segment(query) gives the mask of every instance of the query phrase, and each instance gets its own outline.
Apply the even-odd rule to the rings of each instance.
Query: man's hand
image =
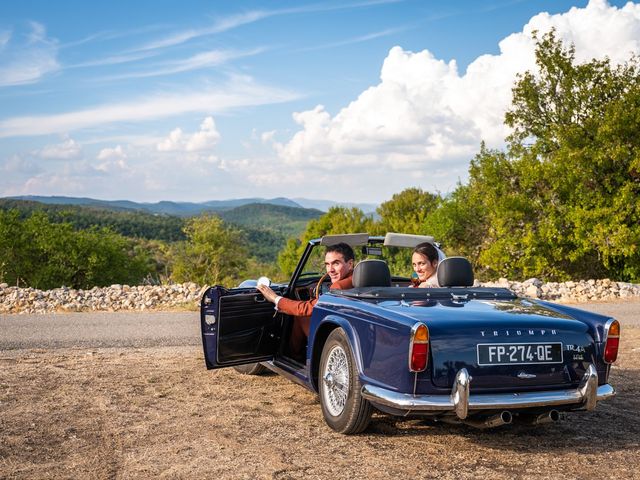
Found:
[[[265,285],[259,285],[255,288],[257,288],[264,297],[264,298],[272,303],[275,303],[275,298],[276,300],[277,295],[271,288]]]

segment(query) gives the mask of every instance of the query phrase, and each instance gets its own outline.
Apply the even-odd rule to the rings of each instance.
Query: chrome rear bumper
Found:
[[[366,385],[361,389],[363,397],[375,404],[383,405],[406,411],[427,412],[443,412],[454,411],[459,419],[464,420],[470,411],[492,410],[497,409],[509,410],[536,407],[555,407],[565,405],[575,405],[591,411],[595,408],[597,401],[609,399],[615,395],[615,390],[609,383],[598,387],[598,376],[594,365],[590,364],[577,389],[556,390],[532,392],[488,394],[469,394],[471,378],[466,369],[461,369],[457,374],[450,395],[416,395],[401,393],[378,387]]]

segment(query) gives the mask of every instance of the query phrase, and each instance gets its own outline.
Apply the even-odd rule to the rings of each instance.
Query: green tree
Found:
[[[536,60],[540,73],[537,77],[528,72],[520,78],[514,89],[513,108],[506,114],[506,123],[515,130],[509,141],[512,156],[518,159],[517,165],[525,192],[532,196],[537,213],[529,224],[524,246],[530,250],[530,265],[546,265],[551,277],[611,277],[627,280],[640,280],[640,139],[640,70],[637,56],[622,65],[612,66],[607,58],[576,65],[574,47],[564,48],[552,31],[537,43]],[[561,266],[561,271],[554,272],[542,257],[548,257],[553,263]]]
[[[377,233],[384,234],[388,232],[393,232],[415,234],[432,234],[426,228],[426,220],[429,214],[436,210],[439,203],[440,197],[436,195],[426,192],[419,188],[409,188],[397,194],[393,195],[391,199],[381,204],[377,210],[380,219],[376,226]]]
[[[477,253],[476,262],[487,275],[521,278],[539,276],[552,280],[610,277],[621,280],[640,281],[640,92],[639,60],[635,58],[622,65],[612,66],[608,60],[596,60],[577,65],[573,47],[565,48],[552,31],[537,42],[536,52],[537,72],[528,72],[518,78],[513,91],[513,103],[504,120],[513,129],[506,152],[490,151],[484,148],[471,163],[469,184],[458,188],[426,223],[434,226],[451,213],[458,226],[444,224],[443,236],[461,252]],[[469,226],[459,227],[465,216],[470,220]]]
[[[483,202],[477,199],[477,190],[474,184],[477,180],[472,177],[470,186],[459,184],[455,190],[445,197],[441,199],[437,208],[427,215],[424,225],[425,232],[434,237],[436,241],[440,242],[445,250],[450,255],[458,255],[466,257],[473,263],[477,273],[481,267],[477,262],[481,251],[489,246],[486,242],[488,225],[486,221],[486,215]],[[480,153],[475,161],[484,154]],[[483,145],[482,151],[486,152]]]
[[[278,257],[278,263],[282,271],[286,276],[290,276],[293,272],[309,240],[331,234],[336,234],[359,233],[369,232],[373,229],[374,223],[371,217],[366,215],[358,208],[348,208],[336,206],[330,208],[328,212],[319,218],[309,222],[300,240],[294,239],[290,239]],[[311,260],[319,265],[320,257]]]
[[[34,252],[33,245],[28,237],[18,211],[13,210],[8,212],[0,211],[0,281],[14,285],[20,283],[24,284],[24,273],[28,274],[34,269],[33,260]]]
[[[173,266],[172,279],[178,282],[192,281],[201,284],[233,286],[239,282],[246,273],[248,254],[243,236],[239,230],[228,226],[218,217],[205,214],[199,217],[195,217],[189,220],[184,230],[188,241],[176,244],[173,251]]]
[[[433,235],[427,224],[427,218],[436,211],[440,202],[440,197],[418,188],[407,188],[401,192],[393,195],[391,199],[383,203],[378,207],[377,212],[380,217],[370,232],[374,234],[383,235],[389,232],[393,232],[424,235]],[[394,273],[410,275],[411,271],[411,252],[406,249],[389,249],[385,259]]]
[[[148,258],[144,252],[135,251],[135,242],[106,229],[93,229],[77,232],[69,223],[51,223],[43,212],[37,212],[24,220],[20,219],[18,211],[0,212],[0,278],[9,283],[43,289],[55,288],[64,285],[75,288],[88,288],[116,283],[140,283],[148,271]]]

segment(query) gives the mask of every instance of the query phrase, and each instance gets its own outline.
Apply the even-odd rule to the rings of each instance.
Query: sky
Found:
[[[616,1],[514,0],[467,0],[213,1],[114,0],[108,2],[24,0],[0,3],[0,197],[23,195],[56,195],[145,202],[213,200],[254,197],[280,197],[380,203],[409,187],[445,194],[467,180],[469,163],[484,141],[490,148],[503,148],[509,131],[503,124],[516,74],[535,69],[533,31],[543,33],[553,28],[567,45],[574,43],[578,62],[607,57],[619,64],[640,53],[640,3]]]

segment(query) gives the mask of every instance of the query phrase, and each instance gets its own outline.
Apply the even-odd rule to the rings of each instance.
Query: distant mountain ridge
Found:
[[[377,204],[334,202],[323,200],[316,200],[300,198],[292,199],[281,197],[271,199],[257,198],[247,198],[223,200],[214,200],[203,202],[184,202],[162,201],[153,203],[137,202],[126,200],[102,200],[85,197],[45,196],[30,196],[14,196],[5,198],[9,199],[30,201],[48,204],[90,206],[118,210],[131,210],[144,211],[155,214],[171,215],[185,217],[198,215],[204,212],[219,212],[250,204],[268,204],[296,208],[317,209],[325,212],[332,206],[339,205],[349,207],[359,207],[366,213],[374,212]]]
[[[74,204],[64,198],[65,203],[46,203],[29,200],[0,198],[0,213],[7,211],[16,211],[21,219],[26,219],[35,214],[43,214],[53,223],[67,223],[77,230],[86,230],[105,227],[121,235],[139,240],[173,242],[186,240],[184,228],[189,222],[189,217],[173,215],[165,213],[159,214],[145,210],[111,206],[106,206],[102,203]],[[298,206],[279,205],[268,203],[251,203],[219,210],[209,208],[210,214],[220,217],[229,225],[242,232],[248,244],[252,256],[263,262],[274,263],[289,238],[299,238],[304,231],[309,221],[321,217],[323,212],[316,209],[309,209]]]
[[[318,200],[302,198],[293,198],[291,200],[306,208],[314,208],[326,212],[333,206],[340,206],[348,208],[356,207],[362,210],[365,214],[374,213],[378,206],[378,204],[368,203],[344,202],[338,202],[327,200]]]

